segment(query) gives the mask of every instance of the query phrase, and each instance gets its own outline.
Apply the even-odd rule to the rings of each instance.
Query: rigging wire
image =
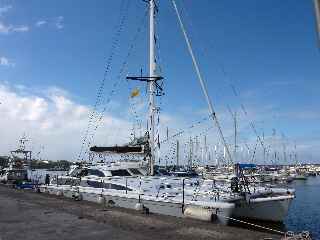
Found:
[[[145,95],[139,99],[139,95],[142,95],[143,93],[144,92],[139,89],[141,88],[136,88],[138,91],[138,96],[137,94],[138,100],[141,100],[141,101],[135,101],[133,100],[137,97],[135,96],[131,96],[131,101],[129,101],[130,105],[130,113],[131,113],[134,120],[134,124],[136,124],[138,129],[141,131],[142,125],[142,120],[139,116],[137,108],[138,108],[137,105],[143,103],[141,98],[145,97]],[[143,20],[142,18],[141,26],[145,27],[139,31],[140,36],[142,32],[142,30],[146,30],[146,21],[143,21],[147,18],[145,18],[148,13],[148,11],[146,11]],[[128,90],[130,94],[131,93],[132,94],[134,90],[133,87],[130,86],[130,82],[127,78]],[[142,67],[140,73],[142,77]],[[140,135],[142,135],[142,134],[140,131]],[[134,128],[134,126],[132,127]],[[134,131],[134,129],[132,130]]]
[[[179,12],[176,5],[175,0],[172,0],[172,3],[179,21],[179,24],[184,36],[186,43],[187,43],[188,49],[192,59],[201,87],[206,99],[209,109],[211,113],[211,117],[216,127],[217,127],[220,138],[224,145],[225,146],[229,161],[230,161],[231,164],[233,162],[232,157],[229,150],[228,145],[223,134],[221,127],[216,114],[213,108],[211,100],[207,92],[207,88],[200,72],[197,61],[196,60],[188,37],[185,29]]]
[[[219,61],[217,61],[219,67],[223,75],[228,82],[228,84],[233,94],[238,100],[240,102],[240,106],[243,113],[246,117],[249,117],[249,115],[243,103],[231,78],[227,73],[227,71],[226,71],[223,63]],[[263,140],[261,138],[259,134],[253,121],[249,121],[249,125],[253,132],[256,136],[259,142],[263,149],[267,148],[266,147]],[[185,9],[187,9],[185,7],[183,8],[186,13],[186,14],[189,19],[190,25],[193,29],[197,29],[198,28],[192,27],[193,25]],[[206,55],[207,49],[202,45],[201,44],[202,50],[202,54],[205,55]],[[208,44],[214,49],[212,42],[212,38],[210,43],[210,41],[207,41]],[[183,5],[183,0],[182,3],[182,7]],[[195,34],[196,36],[199,34]]]
[[[117,26],[117,30],[114,36],[113,37],[110,50],[110,53],[105,66],[105,69],[103,77],[99,84],[98,90],[95,103],[93,108],[89,116],[88,124],[84,134],[83,139],[78,157],[78,160],[80,160],[82,152],[88,137],[89,132],[96,114],[96,112],[101,102],[102,97],[104,90],[105,82],[108,75],[110,71],[115,53],[117,48],[119,47],[119,42],[120,38],[125,22],[127,18],[127,12],[129,8],[129,5],[130,1],[123,0],[121,1],[119,18]]]
[[[168,142],[173,139],[180,136],[186,132],[187,130],[192,129],[196,127],[206,121],[210,119],[210,116],[206,116],[208,117],[205,117],[198,121],[183,129],[182,129],[174,134],[165,139],[160,142],[160,144],[162,144]]]
[[[106,101],[105,105],[100,113],[97,117],[96,123],[94,127],[87,143],[87,147],[85,151],[84,155],[86,155],[89,149],[89,147],[93,140],[96,132],[103,119],[104,115],[108,108],[112,98],[115,92],[115,89],[119,84],[123,78],[123,76],[127,70],[130,57],[132,56],[136,41],[140,35],[142,28],[146,24],[143,24],[146,19],[146,18],[148,11],[146,11],[142,18],[138,27],[136,33],[131,41],[128,52],[120,68],[120,70],[117,77],[117,81],[113,84],[112,90],[110,92],[109,96]],[[82,161],[84,157],[83,155],[82,159]]]
[[[158,17],[156,17],[155,20],[155,32],[154,30],[155,38],[155,60],[157,63],[156,65],[157,69],[156,69],[161,77],[163,73],[162,68],[162,60],[161,55],[160,38],[159,31],[157,31],[159,27],[158,27],[160,23]],[[160,149],[161,145],[160,140],[160,112],[162,108],[162,102],[164,93],[159,93],[158,96],[159,101],[157,110],[156,111],[157,118],[156,131],[156,135],[155,133],[156,139],[153,141],[157,142],[157,146],[158,154],[157,156],[160,160]],[[159,0],[156,6],[157,12],[156,10],[155,14],[159,14],[160,2]],[[164,80],[162,79],[159,83],[161,88],[164,89]]]
[[[170,156],[171,162],[171,163],[175,161],[174,160],[176,155],[176,142],[174,141],[169,141],[173,139],[173,137],[171,138],[169,140],[169,138],[159,143],[169,143],[170,145],[169,149],[169,153],[166,154],[167,160]],[[197,134],[197,136],[195,138],[201,137],[207,135],[208,132],[212,129],[214,129],[214,125],[213,127],[212,125],[208,127],[201,132]],[[177,137],[182,135],[183,133],[178,132],[181,134],[177,135],[174,135],[174,137]],[[208,120],[211,118],[209,117],[205,118],[204,119]],[[196,126],[194,125],[190,128],[194,128]],[[197,122],[200,123],[200,122],[201,121]],[[199,156],[198,157],[199,159]]]

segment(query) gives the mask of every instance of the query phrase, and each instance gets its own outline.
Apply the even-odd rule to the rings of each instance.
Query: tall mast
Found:
[[[263,164],[266,164],[266,147],[263,147]],[[263,142],[265,145],[265,137],[264,130],[262,134],[263,134]]]
[[[177,140],[176,143],[176,166],[178,169],[179,165],[179,140]]]
[[[236,157],[237,151],[237,113],[235,110],[234,114],[229,106],[228,105],[228,109],[233,119],[234,127],[234,142],[233,157],[234,160],[237,161],[237,155]]]
[[[126,79],[140,81],[148,83],[148,107],[147,126],[149,149],[149,174],[154,176],[155,152],[156,147],[155,140],[155,115],[160,109],[156,107],[155,98],[157,96],[163,96],[163,77],[156,75],[156,66],[155,45],[156,41],[155,30],[155,23],[156,11],[158,10],[155,1],[157,0],[149,0],[149,76],[142,76],[142,74],[139,76],[127,76]],[[159,134],[157,137],[158,144],[159,146]]]
[[[189,146],[189,153],[188,164],[188,168],[191,169],[192,169],[193,161],[193,142],[192,137],[190,137]]]
[[[204,159],[202,159],[203,165],[207,165],[205,163],[209,162],[208,161],[208,154],[207,139],[205,134],[204,139]]]
[[[156,69],[155,52],[155,32],[154,28],[155,8],[155,4],[154,0],[150,0],[149,3],[149,79],[152,81],[149,81],[149,113],[148,122],[149,130],[148,128],[149,134],[150,156],[150,175],[154,175],[155,151],[155,141],[154,137],[155,129],[155,113],[156,109],[155,104],[155,81],[151,79],[157,76],[155,74]]]
[[[236,162],[237,160],[237,155],[236,157],[237,151],[237,112],[235,112],[234,115],[234,155],[233,157]]]

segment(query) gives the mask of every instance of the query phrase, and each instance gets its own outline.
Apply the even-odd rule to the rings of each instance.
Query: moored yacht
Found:
[[[4,168],[0,170],[0,182],[7,183],[7,182],[14,183],[20,183],[24,181],[28,181],[29,179],[28,174],[28,170],[30,167],[32,151],[26,150],[25,142],[27,141],[26,137],[24,135],[19,141],[19,146],[16,150],[10,151],[11,155],[8,159],[8,167]]]
[[[155,176],[156,153],[160,146],[159,136],[155,128],[156,114],[159,114],[159,109],[156,105],[155,97],[162,94],[162,78],[156,72],[155,43],[156,45],[155,24],[156,13],[158,9],[154,0],[148,1],[149,7],[150,32],[149,45],[150,49],[149,70],[149,76],[128,76],[126,80],[135,80],[148,83],[148,93],[149,102],[147,131],[145,135],[145,141],[122,146],[102,147],[91,147],[90,151],[100,153],[109,152],[120,154],[124,153],[141,154],[143,160],[135,162],[128,160],[111,163],[86,165],[79,167],[74,167],[68,176],[54,178],[49,186],[41,186],[42,191],[48,192],[80,199],[99,202],[105,204],[129,208],[144,209],[153,212],[176,216],[187,216],[209,221],[215,216],[228,220],[230,216],[241,218],[250,218],[268,221],[283,221],[287,213],[291,202],[294,197],[294,191],[286,189],[274,189],[251,186],[243,172],[244,166],[237,164],[235,168],[235,173],[227,174],[221,174],[221,178],[225,178],[229,181],[216,182],[217,174],[213,174],[213,180],[204,180],[197,178],[185,178],[185,173],[178,172],[176,176]],[[229,163],[233,162],[226,142],[203,80],[180,16],[174,1],[172,1],[190,53],[203,91],[209,107],[210,115],[215,125],[219,130],[218,132],[227,152]],[[231,163],[227,170],[233,169]]]

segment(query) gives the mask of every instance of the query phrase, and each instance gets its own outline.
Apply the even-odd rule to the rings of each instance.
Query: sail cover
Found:
[[[243,163],[241,164],[242,163],[238,164],[239,168],[242,169],[255,169],[256,167],[256,165],[255,164],[247,163]]]
[[[90,148],[90,151],[94,152],[98,152],[100,153],[104,152],[121,153],[142,153],[143,151],[143,147],[141,146],[120,146],[102,147],[94,146]]]

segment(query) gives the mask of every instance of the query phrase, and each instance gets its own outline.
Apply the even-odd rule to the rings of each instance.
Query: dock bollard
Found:
[[[98,196],[97,200],[98,204],[103,205],[104,207],[106,200],[102,194]]]
[[[56,193],[56,196],[63,196],[63,192],[60,190],[59,189]]]
[[[135,206],[135,210],[139,211],[143,211],[143,209],[144,207],[142,203],[137,203]]]
[[[81,201],[82,199],[82,194],[81,196],[79,188],[78,186],[76,191],[72,196],[72,198],[76,201]]]

